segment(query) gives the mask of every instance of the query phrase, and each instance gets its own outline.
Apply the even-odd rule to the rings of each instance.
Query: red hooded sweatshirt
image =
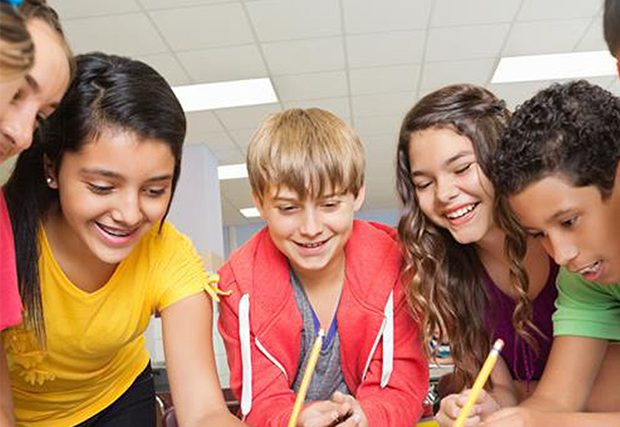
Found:
[[[400,280],[402,259],[394,230],[384,225],[356,220],[350,238],[345,247],[345,280],[336,316],[341,343],[341,367],[347,387],[360,404],[371,427],[411,427],[420,418],[429,378],[428,367],[418,336],[418,326],[409,312]],[[231,290],[232,294],[220,302],[219,328],[225,344],[231,373],[230,387],[241,404],[241,411],[250,427],[285,427],[292,410],[296,394],[291,388],[296,376],[300,357],[300,343],[303,324],[293,292],[287,258],[274,246],[266,227],[235,252],[220,271],[222,290]]]

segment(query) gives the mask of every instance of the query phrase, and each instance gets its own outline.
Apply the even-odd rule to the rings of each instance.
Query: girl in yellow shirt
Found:
[[[77,76],[37,142],[20,156],[5,190],[15,236],[20,291],[26,310],[24,325],[4,331],[3,342],[8,355],[17,424],[31,427],[108,426],[152,427],[154,423],[154,388],[143,333],[153,312],[161,313],[167,368],[180,426],[218,425],[225,426],[243,425],[226,410],[216,372],[211,339],[211,301],[205,291],[218,298],[190,241],[164,220],[180,173],[182,143],[185,136],[185,119],[182,108],[164,79],[146,64],[125,58],[97,53],[77,57]]]

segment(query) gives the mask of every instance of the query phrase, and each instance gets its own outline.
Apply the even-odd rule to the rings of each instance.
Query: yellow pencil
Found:
[[[470,411],[477,399],[479,394],[487,380],[496,362],[500,352],[504,345],[504,343],[501,339],[495,340],[495,342],[477,377],[466,402],[453,426],[454,427],[462,427]]]
[[[325,335],[324,329],[320,329],[314,344],[307,364],[304,373],[301,383],[287,427],[295,427],[297,420],[305,399],[306,395],[318,358],[322,345],[323,338]]]

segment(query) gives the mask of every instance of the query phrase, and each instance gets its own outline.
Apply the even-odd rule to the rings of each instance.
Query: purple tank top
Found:
[[[548,338],[546,339],[535,333],[533,338],[537,341],[539,349],[537,354],[529,347],[527,343],[517,335],[512,323],[512,316],[515,306],[515,301],[498,288],[485,272],[485,280],[489,297],[490,309],[487,316],[487,324],[491,328],[495,327],[492,335],[493,341],[500,338],[505,342],[505,346],[501,354],[508,366],[514,379],[530,382],[540,380],[549,355],[553,336],[552,315],[555,310],[554,303],[558,294],[555,282],[559,267],[550,259],[550,272],[546,284],[532,303],[533,315],[533,324]]]

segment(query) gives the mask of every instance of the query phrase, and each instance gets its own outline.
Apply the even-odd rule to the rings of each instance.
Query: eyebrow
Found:
[[[565,215],[573,210],[573,208],[566,208],[568,209],[563,209],[554,213],[551,217],[547,219],[547,222],[551,222],[558,219],[560,217]]]
[[[79,173],[86,174],[95,175],[99,175],[107,178],[119,180],[123,180],[124,178],[121,174],[109,170],[98,168],[82,168]],[[173,174],[163,174],[165,175],[160,175],[149,178],[146,182],[152,182],[169,180],[173,178]]]
[[[470,150],[464,150],[459,152],[453,156],[449,158],[444,162],[443,166],[447,167],[448,166],[458,160],[468,155],[474,155],[474,152]],[[417,170],[416,171],[412,171],[411,176],[412,178],[421,175],[426,175],[425,171]]]
[[[27,83],[32,89],[34,91],[38,93],[39,91],[40,93],[40,86],[36,80],[29,74],[26,74],[25,79]]]

